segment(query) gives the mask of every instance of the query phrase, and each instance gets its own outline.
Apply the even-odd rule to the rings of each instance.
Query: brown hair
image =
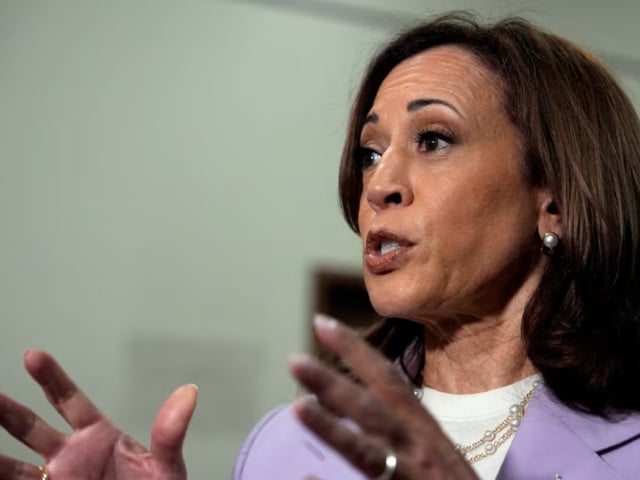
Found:
[[[569,406],[604,415],[612,411],[640,410],[640,280],[638,273],[640,238],[640,124],[634,108],[613,77],[593,55],[557,36],[543,31],[522,19],[507,19],[491,25],[482,25],[469,15],[457,13],[437,18],[402,33],[373,58],[366,72],[352,109],[340,170],[340,196],[343,213],[350,227],[357,232],[358,205],[362,189],[361,170],[356,159],[362,125],[382,81],[398,63],[420,52],[440,45],[455,44],[472,52],[496,75],[503,89],[505,109],[522,138],[523,173],[532,185],[550,188],[565,226],[561,250],[552,258],[538,288],[524,312],[522,332],[528,355],[555,394]],[[368,333],[368,340],[392,359],[402,362],[404,357],[421,358],[423,328],[418,324],[400,319],[385,319]],[[422,366],[403,365],[414,382],[420,382]]]

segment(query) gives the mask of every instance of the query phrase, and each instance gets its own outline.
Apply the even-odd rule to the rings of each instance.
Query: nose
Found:
[[[407,167],[399,158],[388,155],[392,152],[387,151],[379,163],[369,175],[369,179],[365,177],[363,186],[368,203],[374,211],[380,211],[389,208],[405,206],[410,205],[413,201],[413,192],[410,185]]]

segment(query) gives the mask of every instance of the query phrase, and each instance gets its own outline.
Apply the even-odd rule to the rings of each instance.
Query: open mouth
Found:
[[[401,247],[400,243],[394,240],[385,240],[380,243],[379,251],[381,255],[384,255],[395,250],[400,248]]]
[[[400,265],[409,249],[416,244],[395,233],[383,230],[369,232],[367,236],[364,259],[367,266],[373,273],[383,273],[392,270]]]
[[[372,231],[367,235],[366,248],[366,254],[379,255],[385,255],[389,253],[403,248],[404,247],[410,247],[414,245],[414,243],[399,235],[388,231],[380,230],[378,231]]]

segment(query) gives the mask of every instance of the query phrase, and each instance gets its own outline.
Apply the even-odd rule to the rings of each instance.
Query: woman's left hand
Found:
[[[317,316],[314,323],[317,337],[321,344],[339,356],[363,383],[361,386],[330,368],[302,355],[291,361],[291,374],[314,395],[301,398],[294,405],[294,410],[301,421],[369,478],[392,478],[396,480],[477,480],[477,477],[466,460],[459,454],[432,417],[413,394],[410,387],[389,361],[362,339],[356,332],[327,317]],[[341,417],[349,418],[358,425],[359,430],[347,424]],[[397,467],[386,467],[388,459],[391,464],[395,455]],[[383,475],[395,470],[392,477]]]

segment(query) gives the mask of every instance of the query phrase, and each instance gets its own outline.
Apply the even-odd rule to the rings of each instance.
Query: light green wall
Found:
[[[180,383],[195,382],[201,386],[200,404],[185,448],[192,478],[227,479],[233,458],[249,426],[267,409],[291,399],[296,391],[286,372],[287,353],[305,348],[308,331],[310,271],[319,264],[358,269],[358,240],[342,223],[337,204],[336,169],[349,102],[364,63],[392,26],[332,18],[303,0],[293,9],[240,2],[205,0],[152,0],[72,1],[0,0],[0,321],[0,389],[29,404],[62,429],[62,425],[21,370],[21,355],[26,347],[45,348],[54,353],[77,380],[117,422],[146,443],[150,423],[163,396]],[[629,38],[593,27],[587,33],[573,29],[571,20],[559,21],[550,2],[527,2],[508,9],[537,18],[596,48],[612,53]],[[502,13],[506,2],[429,2],[409,0],[392,4],[400,23],[416,13],[470,4],[485,12]],[[37,460],[0,431],[0,452]],[[349,1],[342,4],[391,11],[388,1]],[[638,89],[638,78],[628,73],[622,76],[629,88]]]

